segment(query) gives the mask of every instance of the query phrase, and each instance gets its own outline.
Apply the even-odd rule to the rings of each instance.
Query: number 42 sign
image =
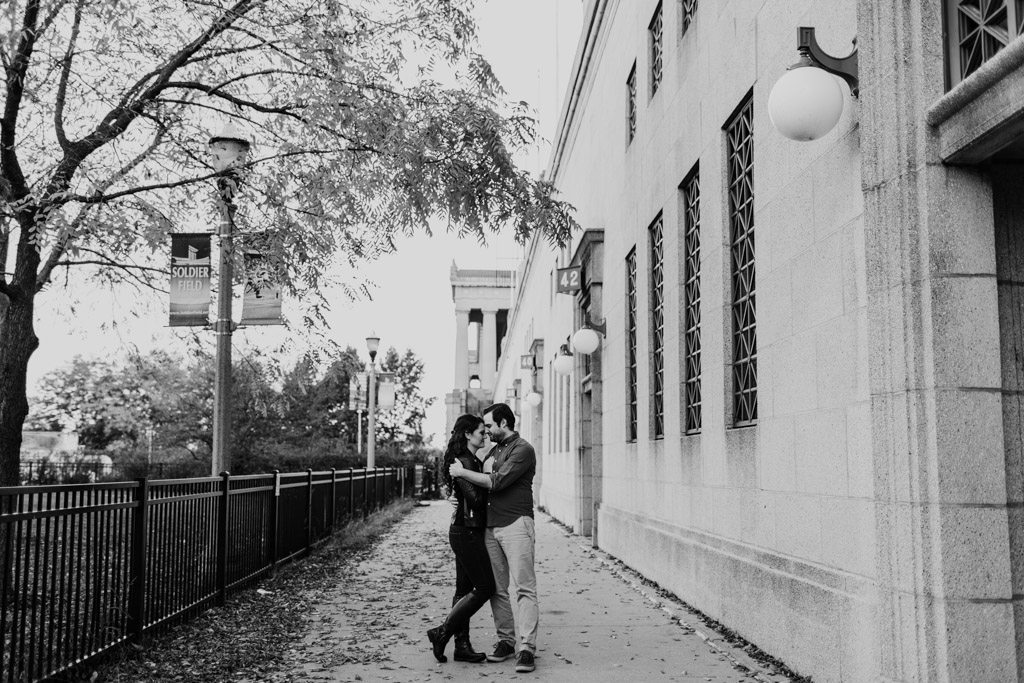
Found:
[[[557,269],[557,280],[556,293],[567,293],[571,294],[577,292],[581,289],[582,277],[582,266],[572,266],[574,267],[562,268]]]

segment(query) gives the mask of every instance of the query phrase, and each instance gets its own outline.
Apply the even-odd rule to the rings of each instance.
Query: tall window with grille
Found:
[[[636,441],[638,434],[638,368],[637,339],[638,325],[636,251],[635,246],[626,257],[626,307],[627,375],[627,437],[629,441]]]
[[[649,228],[650,259],[651,343],[651,378],[652,394],[651,415],[654,438],[664,437],[664,338],[665,334],[664,313],[664,276],[663,223],[660,214]]]
[[[635,137],[637,128],[637,90],[636,63],[634,62],[626,83],[627,105],[627,143],[632,141]]]
[[[1024,0],[945,0],[947,35],[947,58],[948,82],[950,89],[975,71],[1018,36],[1024,34]]]
[[[663,16],[661,2],[656,9],[649,26],[650,58],[650,92],[652,97],[657,92],[662,80],[663,72]]]
[[[700,276],[700,211],[699,168],[695,167],[681,184],[682,199],[684,256],[683,261],[683,301],[684,343],[683,356],[684,360],[683,403],[685,408],[684,429],[687,435],[701,431],[701,362],[700,307],[701,299]]]
[[[680,0],[680,6],[681,28],[680,37],[684,36],[689,28],[692,22],[697,8],[698,0]]]
[[[728,209],[730,250],[732,346],[732,424],[736,427],[751,425],[757,421],[757,357],[756,338],[753,179],[752,99],[749,94],[726,126],[728,189]]]

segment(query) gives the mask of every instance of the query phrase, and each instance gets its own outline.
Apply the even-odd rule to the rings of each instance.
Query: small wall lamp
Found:
[[[590,317],[589,312],[584,316],[583,326],[572,335],[572,347],[578,352],[584,354],[590,354],[597,350],[600,343],[600,336],[606,335],[606,325],[604,322],[600,323],[595,323]]]
[[[831,131],[840,118],[843,108],[843,96],[841,88],[831,75],[838,76],[847,82],[854,97],[859,93],[858,69],[858,58],[855,38],[853,52],[846,57],[836,58],[824,52],[816,42],[814,27],[798,27],[798,47],[800,57],[774,85],[768,99],[769,116],[776,129],[787,138],[799,141],[816,140]]]
[[[560,347],[559,353],[556,357],[553,364],[554,370],[561,375],[568,375],[573,371],[575,363],[574,357],[569,348],[568,343],[563,343]]]
[[[526,403],[535,408],[540,405],[542,399],[542,395],[538,392],[534,390],[528,393],[525,398]]]

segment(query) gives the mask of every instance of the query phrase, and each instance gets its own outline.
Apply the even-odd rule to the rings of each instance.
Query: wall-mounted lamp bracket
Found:
[[[817,43],[815,36],[815,27],[798,27],[798,50],[801,55],[801,61],[791,67],[806,66],[816,66],[843,79],[849,85],[852,96],[857,97],[859,93],[858,66],[858,50],[856,46],[856,37],[853,41],[854,47],[852,52],[848,56],[840,58],[834,57],[824,52]],[[803,60],[808,60],[810,64]]]
[[[606,322],[603,318],[601,323],[595,322],[590,316],[589,312],[584,313],[583,326],[588,327],[598,332],[603,336],[607,336],[606,329]]]

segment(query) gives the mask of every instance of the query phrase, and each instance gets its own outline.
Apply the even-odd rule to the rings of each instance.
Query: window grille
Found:
[[[732,321],[732,355],[733,425],[739,427],[755,423],[757,419],[757,388],[754,237],[752,102],[749,97],[727,126],[728,181],[729,185],[728,202],[731,254]]]
[[[627,374],[628,382],[627,401],[627,430],[628,440],[636,441],[638,433],[638,402],[637,371],[637,301],[636,278],[636,252],[635,248],[627,255],[626,264],[627,333]]]
[[[663,222],[660,214],[649,229],[650,253],[651,316],[652,348],[652,413],[654,434],[656,438],[664,435],[664,274],[663,251]]]
[[[659,3],[649,26],[649,31],[651,50],[651,95],[653,96],[659,88],[663,73],[663,16],[661,3]]]
[[[1024,33],[1024,0],[946,0],[947,36],[947,62],[949,86],[954,86],[975,71],[1018,36]]]
[[[636,97],[637,93],[636,78],[636,65],[635,61],[627,79],[627,96],[628,142],[630,142],[635,138],[637,126],[637,106]]]
[[[684,373],[685,432],[690,434],[701,430],[701,355],[700,310],[701,293],[700,284],[700,248],[699,171],[695,169],[683,184],[684,225]]]
[[[681,37],[685,35],[692,21],[697,8],[698,0],[681,0],[680,4],[681,26]]]

